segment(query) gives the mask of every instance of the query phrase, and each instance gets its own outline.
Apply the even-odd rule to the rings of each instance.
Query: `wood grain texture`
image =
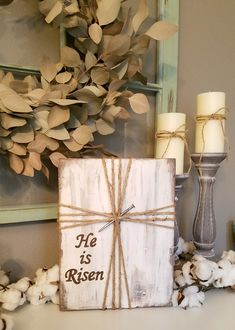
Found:
[[[112,224],[101,232],[97,231],[104,225],[99,223],[80,226],[74,228],[62,229],[68,223],[61,223],[61,257],[60,272],[61,294],[61,310],[101,309],[107,277],[112,244]],[[172,260],[174,225],[173,221],[164,221],[164,225],[172,226],[172,229],[162,228],[141,223],[133,223],[121,221],[121,238],[130,293],[131,307],[147,307],[168,305],[171,299],[173,280],[173,264]],[[111,212],[110,202],[101,159],[70,159],[61,162],[59,173],[59,221],[70,218],[62,214],[73,214],[73,210],[61,206],[61,204],[71,205],[101,212]],[[134,212],[141,212],[174,204],[174,160],[138,159],[133,159],[125,197],[122,207],[123,211],[133,203],[135,206]],[[85,247],[83,243],[79,248],[74,247],[80,242],[75,238],[82,233],[86,237],[90,234],[89,239],[96,238],[95,247]],[[71,268],[84,274],[79,277],[85,279],[76,284],[73,280],[68,281],[68,272]],[[128,308],[128,302],[123,272],[121,277],[122,291],[122,308]],[[112,308],[112,278],[107,290],[107,308]],[[111,175],[111,160],[107,158],[106,162],[109,176]],[[126,169],[128,160],[122,158],[123,173]],[[82,259],[91,262],[81,264],[82,256],[90,255],[89,259]],[[118,170],[118,160],[114,159],[115,175]],[[115,298],[118,299],[117,285],[115,285]],[[103,272],[103,276],[97,276],[97,272]],[[73,216],[74,221],[82,217]],[[118,266],[118,261],[116,257],[116,273]],[[174,211],[174,207],[170,207],[170,211]],[[116,274],[116,282],[119,275]],[[72,279],[78,279],[77,275]]]

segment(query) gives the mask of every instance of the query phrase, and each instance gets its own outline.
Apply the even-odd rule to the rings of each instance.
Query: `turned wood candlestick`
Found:
[[[199,196],[197,208],[193,226],[193,235],[194,243],[196,247],[196,251],[195,253],[203,255],[205,257],[211,258],[215,255],[214,246],[216,234],[216,224],[213,205],[213,186],[216,179],[215,176],[218,169],[222,161],[226,158],[227,154],[225,153],[210,153],[206,154],[193,154],[191,157],[194,163],[198,173],[199,189]]]
[[[189,173],[183,173],[185,174],[175,176],[175,197],[176,209],[177,207],[178,201],[179,199],[183,184],[189,176]],[[176,213],[176,217],[174,231],[174,253],[176,252],[178,243],[179,241],[179,233],[178,222],[179,220],[177,216],[177,211]],[[178,259],[176,255],[175,254],[175,259]]]

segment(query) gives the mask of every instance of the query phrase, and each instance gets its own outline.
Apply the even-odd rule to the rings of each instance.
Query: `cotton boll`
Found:
[[[193,264],[189,261],[185,263],[182,268],[182,272],[185,279],[186,284],[190,285],[194,283],[195,281],[194,277],[193,279],[193,273],[192,275],[191,270],[193,266]]]
[[[175,282],[178,287],[182,287],[186,285],[186,281],[185,278],[182,273],[176,277],[175,278]]]
[[[58,265],[54,265],[52,268],[48,269],[47,276],[48,282],[58,282],[59,280],[59,267]]]
[[[57,285],[47,284],[43,286],[43,294],[48,297],[54,296],[56,293],[58,289],[58,286]]]
[[[181,295],[179,291],[180,290],[174,290],[173,292],[172,299],[171,299],[173,307],[174,307],[178,306],[179,296]]]
[[[39,269],[36,271],[36,275],[35,280],[34,278],[35,283],[39,284],[43,284],[47,283],[47,270],[43,268],[44,269]]]
[[[59,293],[58,292],[53,296],[51,298],[51,302],[54,304],[59,305]]]
[[[0,302],[4,303],[8,303],[9,302],[13,304],[18,304],[21,298],[21,292],[13,288],[9,289],[8,289],[0,294]]]
[[[8,302],[2,304],[2,308],[7,311],[14,311],[18,306],[19,305],[14,303]]]
[[[46,298],[43,294],[43,287],[36,285],[32,285],[27,291],[26,295],[27,299],[30,303],[34,305],[38,305],[45,304],[47,301],[47,296]]]
[[[191,286],[189,287],[184,289],[183,291],[183,295],[188,298],[187,300],[188,304],[189,305],[185,306],[186,302],[185,300],[184,304],[184,307],[197,307],[201,307],[202,304],[205,299],[205,295],[204,292],[199,292],[199,288],[196,286]],[[181,308],[182,307],[181,304],[180,304]]]
[[[26,292],[28,289],[30,285],[30,279],[27,277],[25,277],[19,280],[15,283],[13,284],[14,288],[22,292]]]
[[[7,286],[9,283],[10,282],[9,278],[3,270],[0,270],[0,284],[4,286]]]
[[[10,316],[5,314],[1,314],[0,317],[0,330],[12,330],[14,325],[14,324],[11,317]]]
[[[235,264],[235,251],[231,250],[227,251],[224,251],[221,258],[229,261],[233,264]]]

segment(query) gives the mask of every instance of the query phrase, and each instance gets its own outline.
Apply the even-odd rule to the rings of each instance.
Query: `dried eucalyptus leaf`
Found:
[[[40,127],[40,131],[42,132],[46,132],[49,128],[48,121],[49,113],[51,113],[47,110],[40,110],[35,113],[35,118],[37,123]]]
[[[10,136],[8,135],[12,132],[9,130],[7,130],[0,126],[0,137],[5,137]]]
[[[97,64],[97,59],[95,55],[89,51],[88,51],[85,56],[85,64],[86,70],[88,70]]]
[[[92,92],[95,96],[99,97],[104,95],[108,93],[107,92],[106,89],[101,86],[85,86],[83,89],[83,91],[86,91],[87,90]]]
[[[131,40],[129,36],[125,34],[120,34],[112,36],[108,35],[105,35],[103,38],[103,53],[108,54],[113,54],[117,56],[121,56],[125,54],[129,51],[131,43]]]
[[[40,99],[39,103],[40,105],[44,105],[49,104],[51,99],[60,99],[62,96],[62,92],[59,90],[55,90],[48,92],[44,94],[42,98]]]
[[[54,152],[52,153],[51,153],[49,157],[53,165],[57,167],[59,166],[59,163],[61,159],[66,159],[68,158],[61,153],[59,152]]]
[[[55,64],[57,69],[58,74],[61,70],[62,70],[64,66],[63,63],[59,62]]]
[[[51,9],[48,14],[45,18],[45,20],[48,24],[52,22],[62,11],[63,10],[63,6],[62,1],[58,0],[60,1],[57,1]]]
[[[54,106],[51,110],[48,117],[48,122],[49,128],[53,128],[58,126],[68,121],[70,117],[70,112],[68,108],[62,108],[58,106]]]
[[[40,153],[40,154],[47,148],[52,151],[53,151],[59,148],[59,143],[55,140],[43,134],[40,133],[36,135],[35,140],[28,144],[28,150],[34,152]]]
[[[45,79],[44,80],[43,76],[41,76],[41,85],[42,89],[46,91],[46,92],[49,91],[50,91],[51,87],[50,83]]]
[[[102,116],[102,118],[106,121],[111,122],[109,123],[113,123],[115,119],[118,114],[122,109],[121,107],[112,105],[108,107],[103,111]]]
[[[9,138],[5,137],[7,138],[2,138],[0,139],[1,143],[1,149],[4,150],[8,150],[13,147],[13,141]]]
[[[123,26],[123,22],[117,19],[118,20],[116,20],[112,23],[108,25],[103,28],[103,35],[116,35],[121,33]]]
[[[46,132],[45,133],[47,136],[53,138],[57,140],[66,140],[70,138],[69,134],[67,130],[64,125],[60,125],[60,126],[55,127],[57,128],[50,129]]]
[[[97,115],[102,109],[102,104],[103,100],[100,98],[95,98],[97,99],[93,99],[92,103],[88,102],[90,103],[84,104],[83,109],[87,109],[86,110],[88,113],[88,115]]]
[[[67,83],[72,77],[72,74],[69,72],[64,72],[57,74],[56,78],[55,78],[58,83],[63,84]]]
[[[81,126],[74,130],[71,134],[71,135],[78,144],[84,145],[88,143],[90,141],[91,137],[91,128],[86,125],[81,125]]]
[[[38,82],[36,77],[34,76],[29,75],[25,77],[24,77],[23,81],[27,83],[28,83],[29,89],[29,91],[37,88],[38,86]]]
[[[109,91],[106,98],[105,97],[104,103],[106,106],[110,106],[115,104],[117,99],[121,94],[122,96],[122,93],[120,92],[115,91],[111,92]]]
[[[80,144],[79,144],[71,137],[69,140],[63,141],[64,144],[70,151],[75,152],[79,151],[85,146]]]
[[[21,118],[17,118],[13,116],[9,115],[5,113],[2,113],[0,119],[1,117],[1,123],[2,127],[8,130],[9,128],[16,127],[24,126],[27,122],[25,119]]]
[[[21,174],[24,168],[24,164],[21,158],[16,155],[12,153],[10,153],[9,156],[9,162],[10,168],[18,174]]]
[[[58,105],[65,106],[66,106],[79,103],[86,103],[86,102],[81,100],[65,99],[52,99],[48,100]]]
[[[48,182],[49,180],[49,176],[50,174],[48,169],[43,163],[42,165],[42,171],[41,169],[42,172],[45,176],[47,180]]]
[[[97,131],[96,124],[96,120],[90,118],[86,121],[86,125],[90,127],[92,133],[95,133]]]
[[[119,90],[127,81],[125,80],[121,80],[117,79],[119,80],[114,80],[110,82],[109,87],[109,91],[111,92]]]
[[[26,96],[30,99],[36,104],[39,104],[39,102],[41,99],[46,93],[44,89],[38,88],[36,89],[35,89],[29,92]]]
[[[34,132],[31,125],[27,124],[28,125],[24,125],[26,126],[16,128],[12,133],[11,138],[14,142],[21,143],[28,143],[34,140]]]
[[[177,25],[164,21],[159,21],[155,23],[144,33],[148,36],[156,40],[164,40],[174,35],[178,30]]]
[[[145,113],[150,110],[148,109],[150,108],[149,103],[147,98],[144,94],[140,93],[135,93],[137,94],[133,94],[130,98],[129,96],[129,102],[132,109],[135,113],[141,114]]]
[[[113,0],[110,4],[110,0],[99,0],[98,2],[97,0],[98,9],[97,7],[96,15],[98,19],[99,23],[99,25],[106,25],[113,22],[117,17],[118,16],[121,4],[121,0]]]
[[[121,80],[125,75],[127,71],[128,67],[128,59],[125,60],[113,68],[112,71],[116,73],[119,80]]]
[[[34,170],[30,163],[28,158],[24,159],[23,158],[24,168],[24,169],[22,173],[21,174],[26,176],[33,177],[34,175]]]
[[[96,23],[94,23],[89,26],[88,31],[90,37],[93,41],[94,42],[97,44],[99,44],[102,38],[102,28]]]
[[[107,83],[108,83],[109,79],[110,76],[108,71],[104,68],[93,68],[91,71],[91,78],[94,83],[99,85],[103,85]]]
[[[25,81],[16,80],[9,82],[9,87],[13,89],[16,92],[20,94],[24,94],[28,92],[29,88],[29,84]]]
[[[26,152],[26,147],[17,143],[13,143],[13,145],[8,151],[20,156],[22,156],[26,155],[27,151]]]
[[[140,0],[138,9],[132,20],[132,23],[135,34],[137,32],[140,26],[148,16],[149,15],[148,8],[147,0]]]
[[[57,1],[58,0],[43,0],[38,2],[39,9],[42,14],[46,16],[50,11]]]
[[[50,58],[46,56],[43,56],[40,67],[40,71],[43,77],[47,82],[51,82],[54,79],[57,74],[57,69],[56,65],[52,62]]]
[[[69,119],[66,123],[65,125],[68,130],[77,128],[77,127],[81,126],[81,123],[80,122],[74,114],[73,116],[73,114],[70,110],[70,115]]]
[[[64,8],[65,13],[69,15],[71,15],[75,14],[79,12],[78,4],[77,1],[73,1],[72,3]]]
[[[112,134],[115,130],[114,126],[110,123],[108,123],[101,118],[96,121],[96,127],[98,132],[102,135],[108,135]]]
[[[131,50],[133,54],[138,55],[144,55],[146,52],[149,46],[150,41],[150,37],[146,35],[142,35],[135,37],[132,43]]]
[[[74,49],[66,46],[61,49],[61,61],[65,66],[72,67],[76,67],[80,65],[80,61],[81,62],[79,53]]]
[[[27,104],[25,100],[15,92],[12,90],[10,90],[0,95],[1,102],[2,102],[5,107],[11,111],[21,113],[27,113],[32,112],[32,111],[31,107]]]
[[[70,110],[74,116],[78,119],[81,124],[85,123],[88,118],[88,112],[86,108],[85,110],[83,106],[81,109],[81,107],[74,105],[73,104],[70,108]],[[77,127],[80,126],[79,124]]]
[[[12,73],[11,72],[7,72],[5,76],[2,78],[1,83],[2,84],[6,85],[4,86],[9,86],[10,83],[15,80],[15,79]]]
[[[70,35],[75,38],[86,37],[88,36],[87,31],[87,21],[77,15],[73,15],[73,16],[66,17],[63,22],[63,26],[66,28],[66,32]]]
[[[35,152],[31,152],[30,151],[28,160],[30,165],[35,169],[39,171],[42,169],[42,164],[41,160],[40,153]]]
[[[139,57],[134,54],[133,54],[129,56],[128,61],[127,75],[130,80],[141,68],[141,65],[139,59]]]

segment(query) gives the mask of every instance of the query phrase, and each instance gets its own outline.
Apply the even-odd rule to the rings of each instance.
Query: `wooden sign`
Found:
[[[59,219],[61,242],[60,284],[60,305],[62,310],[72,310],[164,306],[170,304],[173,285],[173,262],[174,210],[174,161],[167,159],[161,160],[147,159],[69,159],[61,161],[59,172]]]

